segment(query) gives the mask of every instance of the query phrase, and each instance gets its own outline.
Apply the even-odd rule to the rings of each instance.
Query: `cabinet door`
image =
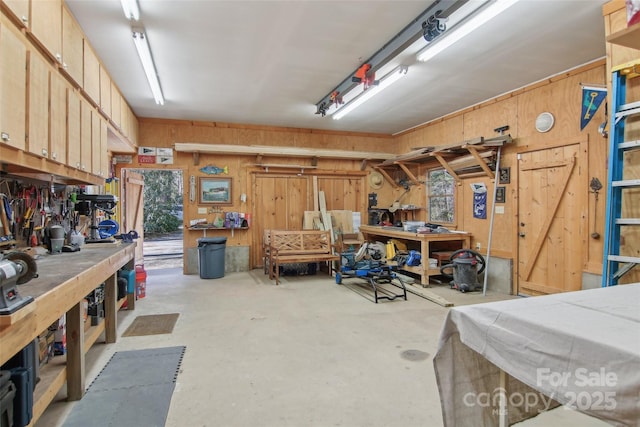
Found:
[[[71,13],[65,8],[62,9],[62,42],[63,68],[74,81],[79,85],[83,85],[83,34],[81,28]]]
[[[108,129],[106,120],[95,110],[92,111],[92,174],[102,177],[106,177],[107,171],[107,162],[108,156],[107,149]]]
[[[100,66],[100,107],[103,112],[110,118],[112,113],[111,100],[111,79],[108,73],[104,67]]]
[[[0,142],[23,151],[26,145],[26,65],[27,50],[23,42],[7,26],[3,20],[0,24],[0,68]]]
[[[99,104],[100,96],[100,67],[98,59],[87,40],[84,38],[84,50],[83,87],[88,96],[97,104]]]
[[[31,0],[31,31],[40,43],[58,62],[62,62],[62,0]]]
[[[68,87],[66,88],[67,95],[67,164],[71,167],[81,169],[81,112],[80,99],[77,93],[72,88]]]
[[[51,72],[50,81],[50,159],[57,162],[67,164],[67,148],[66,144],[67,138],[67,91],[66,93],[67,85],[63,77],[58,73]]]
[[[87,172],[90,172],[92,159],[92,109],[90,105],[87,101],[81,99],[80,121],[81,125],[81,131],[80,164],[80,170]]]
[[[92,148],[92,152],[91,173],[99,176],[101,173],[101,163],[102,159],[101,144],[101,121],[102,119],[97,111],[92,110],[92,140],[91,144]]]
[[[27,85],[28,101],[28,126],[27,147],[28,151],[39,156],[48,157],[49,149],[48,145],[49,141],[48,123],[49,115],[48,103],[49,101],[49,69],[47,64],[43,58],[35,51],[28,51],[28,81]]]
[[[27,26],[29,21],[29,0],[3,0],[2,3],[4,3],[10,11],[14,14],[17,19]]]
[[[116,85],[112,81],[111,88],[111,114],[110,116],[112,121],[115,125],[117,129],[121,129],[121,107],[122,97]]]
[[[100,177],[106,178],[110,175],[109,170],[108,136],[108,125],[107,121],[103,118],[101,118],[100,125],[100,151],[101,155],[100,164]]]

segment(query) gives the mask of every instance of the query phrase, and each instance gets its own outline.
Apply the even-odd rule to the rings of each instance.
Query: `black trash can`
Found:
[[[212,279],[224,277],[225,265],[225,257],[226,237],[220,237],[206,238],[197,239],[198,245],[198,257],[200,278],[205,279]]]

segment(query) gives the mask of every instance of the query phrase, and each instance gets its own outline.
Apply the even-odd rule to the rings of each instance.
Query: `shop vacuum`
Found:
[[[440,267],[440,273],[451,279],[450,283],[451,289],[456,289],[463,293],[471,291],[476,291],[482,289],[482,285],[478,282],[478,276],[485,270],[485,259],[479,253],[469,249],[461,249],[452,253],[449,259],[449,263]],[[452,274],[445,272],[445,270],[452,270]]]

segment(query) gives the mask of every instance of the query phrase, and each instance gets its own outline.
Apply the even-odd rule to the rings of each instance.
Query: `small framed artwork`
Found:
[[[232,205],[232,178],[219,178],[199,177],[199,204]]]
[[[505,167],[507,168],[500,168],[499,173],[499,184],[509,184],[510,182],[510,167]]]
[[[505,203],[506,201],[506,191],[505,187],[497,187],[496,192],[496,203]]]

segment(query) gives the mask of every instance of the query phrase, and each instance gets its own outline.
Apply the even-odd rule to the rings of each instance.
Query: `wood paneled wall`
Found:
[[[229,175],[219,175],[232,178],[233,196],[232,206],[221,206],[225,210],[252,214],[252,230],[235,230],[233,236],[226,230],[207,230],[207,236],[225,236],[229,246],[251,246],[252,259],[258,262],[261,249],[261,231],[265,224],[287,228],[301,228],[303,210],[313,210],[313,193],[312,176],[318,176],[318,190],[324,191],[328,210],[355,210],[361,212],[362,218],[366,218],[368,186],[366,182],[366,173],[372,167],[362,164],[361,160],[317,159],[317,169],[298,169],[284,170],[272,167],[269,171],[255,165],[259,163],[300,165],[311,165],[311,159],[302,158],[242,156],[207,154],[200,154],[197,163],[191,153],[174,153],[174,165],[152,165],[138,164],[135,158],[133,164],[117,165],[117,174],[121,168],[145,168],[178,169],[183,171],[185,193],[183,199],[185,224],[191,219],[204,218],[211,223],[219,213],[198,214],[198,208],[205,207],[189,201],[189,178],[194,175],[197,183],[199,177],[216,176],[203,174],[199,169],[208,165],[228,167]],[[259,145],[343,150],[348,151],[388,152],[392,136],[371,134],[350,134],[302,129],[296,129],[250,126],[204,122],[176,121],[152,119],[139,119],[139,146],[171,148],[178,142],[193,142],[213,144]],[[184,248],[197,247],[197,239],[203,236],[203,231],[184,231]],[[390,186],[386,185],[379,193],[379,200],[389,206],[394,198]],[[272,177],[281,179],[262,180],[256,185],[256,177]],[[242,193],[247,195],[246,203],[239,200]],[[277,219],[269,219],[265,216],[277,216]]]
[[[591,178],[596,177],[605,185],[606,179],[607,140],[597,130],[605,120],[604,107],[600,108],[588,126],[580,132],[581,84],[602,85],[606,83],[606,65],[603,59],[456,113],[394,137],[385,135],[326,132],[314,130],[233,125],[208,122],[172,121],[140,118],[139,145],[170,148],[177,142],[195,142],[213,144],[260,145],[385,152],[392,146],[398,154],[420,147],[455,143],[481,136],[488,137],[497,136],[493,129],[506,125],[510,127],[508,132],[516,141],[502,150],[501,166],[511,168],[511,182],[505,185],[507,198],[503,214],[496,215],[492,241],[493,255],[516,259],[517,241],[517,159],[518,153],[539,149],[578,144],[584,159],[580,203],[583,208],[578,218],[585,233],[590,234],[592,229],[604,234],[605,191],[601,191],[597,205],[588,185]],[[318,159],[317,170],[305,170],[303,175],[319,175],[325,191],[329,209],[353,209],[358,206],[366,222],[367,193],[372,192],[362,174],[362,162],[350,160]],[[201,154],[197,166],[191,153],[176,153],[175,164],[160,167],[183,169],[187,194],[189,176],[206,176],[198,170],[205,165],[228,166],[233,181],[234,203],[227,210],[251,213],[255,218],[264,209],[253,205],[250,198],[244,205],[239,198],[240,193],[252,194],[252,175],[266,171],[255,166],[258,159],[254,156],[232,156]],[[479,242],[483,252],[488,242],[488,220],[474,219],[471,207],[472,193],[468,183],[483,182],[492,190],[493,182],[487,178],[465,180],[459,185],[457,229],[469,231],[474,235],[473,247]],[[600,274],[602,262],[602,240],[586,236],[580,259],[585,272]],[[227,245],[250,245],[253,252],[261,251],[253,233],[237,231]],[[534,124],[537,116],[545,110],[555,115],[555,126],[547,133],[536,132]],[[388,206],[404,192],[385,183],[378,193],[379,206]],[[426,207],[426,185],[415,185],[402,202]],[[360,172],[354,179],[364,182],[363,186],[341,187],[345,181],[330,182],[332,172]],[[197,204],[190,203],[185,193],[185,220],[202,217],[197,214]],[[262,161],[270,163],[310,164],[310,159],[270,158]],[[202,236],[202,231],[185,232],[185,248],[196,246],[196,239]],[[416,172],[422,181],[425,177],[427,170],[418,166]],[[427,219],[427,211],[420,211],[418,219]]]

